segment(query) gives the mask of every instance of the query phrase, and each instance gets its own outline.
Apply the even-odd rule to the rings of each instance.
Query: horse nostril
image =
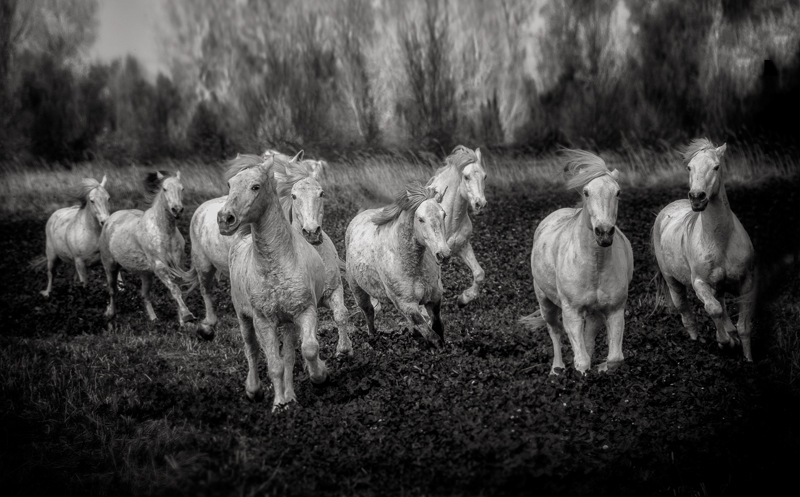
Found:
[[[321,233],[321,227],[318,226],[315,231],[315,235],[316,233],[317,235]]]
[[[611,236],[613,236],[615,232],[615,227],[612,226],[608,231],[608,235]]]
[[[235,216],[232,214],[227,214],[229,215],[225,216],[225,220],[226,224],[231,225],[233,225],[235,222]]]
[[[596,227],[594,230],[596,236],[602,236],[603,232],[602,231],[599,227]]]

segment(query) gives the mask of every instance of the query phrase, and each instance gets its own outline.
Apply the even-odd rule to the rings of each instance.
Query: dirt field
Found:
[[[618,227],[631,239],[635,257],[634,279],[629,294],[624,344],[625,365],[610,374],[548,376],[553,351],[546,331],[529,332],[516,319],[535,310],[529,259],[534,227],[553,209],[574,204],[578,197],[565,191],[487,192],[488,211],[476,221],[475,251],[488,276],[482,298],[462,312],[454,299],[470,280],[466,266],[456,262],[445,268],[445,349],[436,352],[408,331],[392,308],[378,316],[378,335],[368,337],[361,314],[354,315],[354,359],[334,360],[336,334],[329,311],[323,311],[319,335],[332,375],[330,385],[314,388],[298,363],[296,377],[299,406],[272,415],[269,402],[248,403],[243,386],[247,370],[226,280],[217,287],[221,323],[215,341],[205,343],[178,329],[175,307],[163,286],[157,283],[154,303],[160,322],[148,324],[134,279],[130,278],[120,300],[117,331],[106,331],[102,315],[107,299],[102,268],[92,269],[89,288],[76,288],[71,271],[62,269],[49,301],[39,296],[47,277],[29,272],[27,262],[44,251],[44,216],[0,224],[0,292],[0,485],[16,494],[323,495],[475,495],[553,493],[576,495],[734,495],[755,490],[762,495],[793,479],[800,442],[798,430],[800,280],[797,269],[773,269],[800,246],[800,181],[768,180],[754,188],[728,187],[730,202],[752,238],[762,266],[772,268],[753,337],[754,364],[744,364],[740,353],[719,352],[711,324],[692,295],[705,342],[690,342],[677,317],[661,309],[654,314],[653,262],[647,242],[656,212],[669,201],[685,196],[685,188],[623,190]],[[328,205],[324,226],[343,254],[343,234],[358,205]],[[604,332],[599,335],[595,361],[602,362],[607,351]],[[187,301],[199,318],[203,311],[198,292]],[[195,206],[189,205],[180,226],[188,240],[188,223]],[[565,346],[565,362],[571,367],[571,348]],[[347,306],[356,309],[347,290]],[[260,377],[267,378],[263,358]]]

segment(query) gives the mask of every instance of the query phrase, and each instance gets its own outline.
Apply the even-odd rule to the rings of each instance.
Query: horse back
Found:
[[[85,226],[80,215],[81,211],[79,206],[72,206],[56,210],[50,217],[46,225],[46,235],[48,243],[57,256],[63,260],[70,261],[78,257],[91,260],[96,257],[99,249],[99,226]]]
[[[139,242],[140,221],[143,215],[142,211],[133,209],[116,211],[108,218],[102,229],[100,245],[104,260],[109,257],[129,271],[142,272],[151,270],[144,251]]]

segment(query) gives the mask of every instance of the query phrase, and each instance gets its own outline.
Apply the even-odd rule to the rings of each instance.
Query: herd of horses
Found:
[[[36,264],[47,268],[46,298],[52,290],[53,272],[59,261],[73,262],[80,282],[86,283],[86,268],[100,261],[105,269],[109,297],[106,318],[114,318],[120,268],[141,278],[141,293],[149,320],[157,320],[149,297],[154,275],[168,288],[177,305],[180,325],[191,325],[201,338],[213,339],[217,320],[211,289],[217,273],[228,275],[249,369],[245,385],[249,399],[264,398],[257,366],[259,348],[264,352],[274,393],[273,408],[295,401],[293,374],[297,340],[312,383],[324,383],[329,375],[317,337],[318,307],[331,308],[338,330],[337,356],[353,356],[349,314],[344,302],[342,270],[371,335],[378,303],[391,303],[426,340],[436,347],[444,342],[441,265],[456,255],[472,270],[473,282],[457,299],[460,308],[479,296],[485,277],[470,242],[473,232],[471,217],[486,207],[484,188],[486,173],[480,150],[458,146],[426,184],[410,183],[385,207],[360,211],[350,222],[345,234],[346,260],[341,260],[329,235],[322,229],[324,193],[320,180],[323,163],[270,150],[261,155],[239,155],[229,162],[225,177],[230,193],[199,205],[190,224],[191,269],[183,269],[185,241],[176,224],[183,212],[181,175],[155,171],[145,178],[148,210],[121,210],[110,214],[106,180],[83,179],[78,190],[79,205],[56,210],[46,224],[46,256]],[[556,210],[540,222],[535,232],[531,256],[533,287],[540,309],[519,321],[532,328],[546,326],[554,347],[552,373],[563,367],[560,336],[565,332],[574,352],[574,367],[584,373],[591,365],[596,335],[603,326],[607,329],[609,356],[597,369],[612,369],[624,360],[622,346],[628,289],[633,273],[633,253],[627,237],[616,227],[620,192],[617,170],[610,170],[601,158],[587,151],[562,149],[568,187],[581,195],[579,206]],[[722,159],[727,146],[716,147],[708,139],[696,139],[682,152],[691,183],[688,198],[674,201],[659,212],[652,230],[652,246],[659,269],[660,289],[667,303],[678,310],[691,339],[697,340],[697,324],[687,301],[687,287],[692,287],[716,325],[719,347],[742,347],[745,360],[752,361],[750,341],[754,283],[754,252],[750,238],[732,211],[725,192]],[[204,300],[205,316],[198,325],[182,298],[198,286]],[[725,310],[725,292],[736,296],[740,310],[736,328]]]

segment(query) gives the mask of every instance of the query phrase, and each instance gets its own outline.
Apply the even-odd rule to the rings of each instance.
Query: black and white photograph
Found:
[[[800,445],[800,0],[0,0],[0,487],[6,496],[603,496],[701,497],[787,495],[795,485]]]

